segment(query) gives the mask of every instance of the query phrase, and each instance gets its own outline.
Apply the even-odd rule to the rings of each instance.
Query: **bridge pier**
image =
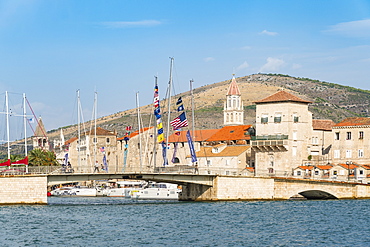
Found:
[[[0,177],[0,204],[4,205],[5,204],[47,204],[47,176],[15,176],[13,177]]]

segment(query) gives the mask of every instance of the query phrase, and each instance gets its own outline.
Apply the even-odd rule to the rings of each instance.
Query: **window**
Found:
[[[106,138],[106,143],[110,143],[110,138]]]
[[[335,140],[339,140],[339,132],[336,132],[335,135]]]
[[[346,140],[351,140],[351,132],[347,132],[346,135],[347,136]]]
[[[316,174],[314,175],[319,175],[319,171],[317,170],[316,169],[314,173]]]
[[[301,176],[301,171],[298,171],[296,172],[297,176]]]
[[[297,139],[297,131],[293,131],[293,140],[296,141]]]
[[[364,174],[364,171],[363,170],[359,170],[359,174],[362,175]]]
[[[299,122],[299,118],[296,113],[294,114],[293,115],[293,121],[294,123],[298,123]]]
[[[359,139],[363,139],[364,137],[364,132],[363,131],[359,131]]]
[[[358,157],[360,158],[364,157],[364,151],[361,149],[359,149],[358,152]]]
[[[293,146],[292,149],[292,155],[295,156],[297,155],[297,147]]]
[[[274,169],[273,168],[269,168],[268,171],[270,174],[274,173]]]
[[[340,150],[334,150],[334,158],[335,158],[339,159],[340,157]]]
[[[261,118],[261,123],[268,123],[268,115],[267,114],[263,114]]]
[[[93,143],[97,143],[97,138],[93,138]]]
[[[206,163],[207,161],[207,166],[210,166],[212,164],[211,160],[207,160]]]
[[[352,150],[346,150],[346,158],[352,158]]]
[[[333,175],[338,175],[338,173],[335,169],[333,172]]]
[[[318,137],[312,137],[312,144],[318,144]]]
[[[274,119],[274,123],[281,123],[281,113],[276,113]]]

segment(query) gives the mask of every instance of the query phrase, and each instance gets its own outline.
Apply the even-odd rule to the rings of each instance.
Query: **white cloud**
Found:
[[[344,35],[348,36],[361,37],[370,37],[370,19],[366,19],[364,20],[345,22],[339,23],[335,25],[331,26],[326,30],[323,32],[330,33]]]
[[[213,61],[216,59],[212,57],[207,57],[203,59],[206,63],[207,62]]]
[[[238,71],[245,69],[249,67],[249,65],[245,60],[245,62],[238,66],[236,69]]]
[[[153,20],[143,20],[139,21],[126,21],[108,22],[103,22],[100,24],[107,28],[124,28],[141,27],[149,27],[156,26],[162,24],[162,22],[161,21]]]
[[[258,34],[264,35],[273,36],[275,36],[279,34],[277,32],[273,32],[265,30],[264,30]]]
[[[286,64],[285,63],[283,60],[276,58],[268,57],[267,59],[267,63],[263,65],[260,69],[260,72],[266,72],[277,71]]]

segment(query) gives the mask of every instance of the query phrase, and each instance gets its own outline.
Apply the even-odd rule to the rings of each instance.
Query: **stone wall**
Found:
[[[0,177],[0,204],[47,204],[47,177],[45,176],[43,177]]]

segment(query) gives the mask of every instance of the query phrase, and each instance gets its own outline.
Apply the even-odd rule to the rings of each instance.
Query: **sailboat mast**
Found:
[[[97,122],[97,93],[95,90],[94,105],[94,140],[93,138],[94,142],[94,161],[93,163],[94,165],[97,160],[97,131],[96,133],[97,129],[96,130]]]
[[[194,102],[193,89],[193,85],[192,85],[194,81],[192,80],[194,79],[190,80],[190,85],[191,99],[192,115],[192,139],[194,142],[195,130],[194,128],[195,124],[194,108]]]
[[[26,107],[26,96],[24,92],[23,95],[23,114],[24,122],[23,120],[24,126],[24,138],[25,144],[24,142],[25,148],[25,157],[27,157],[27,133],[26,135],[27,128],[26,123],[27,125]]]
[[[77,90],[77,97],[78,103],[77,107],[78,107],[77,111],[78,115],[78,141],[77,145],[78,153],[78,169],[80,172],[80,148],[81,138],[80,121],[81,121],[80,118],[80,92],[81,91]]]
[[[168,89],[168,118],[167,127],[166,144],[165,148],[167,148],[168,144],[168,140],[170,127],[170,121],[171,103],[171,99],[172,81],[172,73],[174,57],[170,57],[171,62],[170,63],[170,75]],[[167,163],[167,153],[166,151],[165,163],[166,165]]]
[[[138,125],[139,142],[139,151],[140,167],[140,172],[142,172],[142,147],[141,136],[142,138],[140,131],[141,133],[141,128],[140,113],[139,96],[139,92],[137,92],[136,95],[136,105],[137,109]]]
[[[7,133],[7,149],[8,161],[10,158],[10,136],[9,132],[10,134],[9,125],[9,106],[8,91],[5,92],[6,108],[6,117]]]
[[[156,161],[157,145],[157,133],[158,129],[157,128],[158,122],[156,121],[154,125],[155,126],[154,131],[154,142],[153,159],[153,169],[154,167],[153,171],[155,171],[156,165]],[[157,86],[157,82],[158,78],[159,77],[155,76],[155,86]]]

